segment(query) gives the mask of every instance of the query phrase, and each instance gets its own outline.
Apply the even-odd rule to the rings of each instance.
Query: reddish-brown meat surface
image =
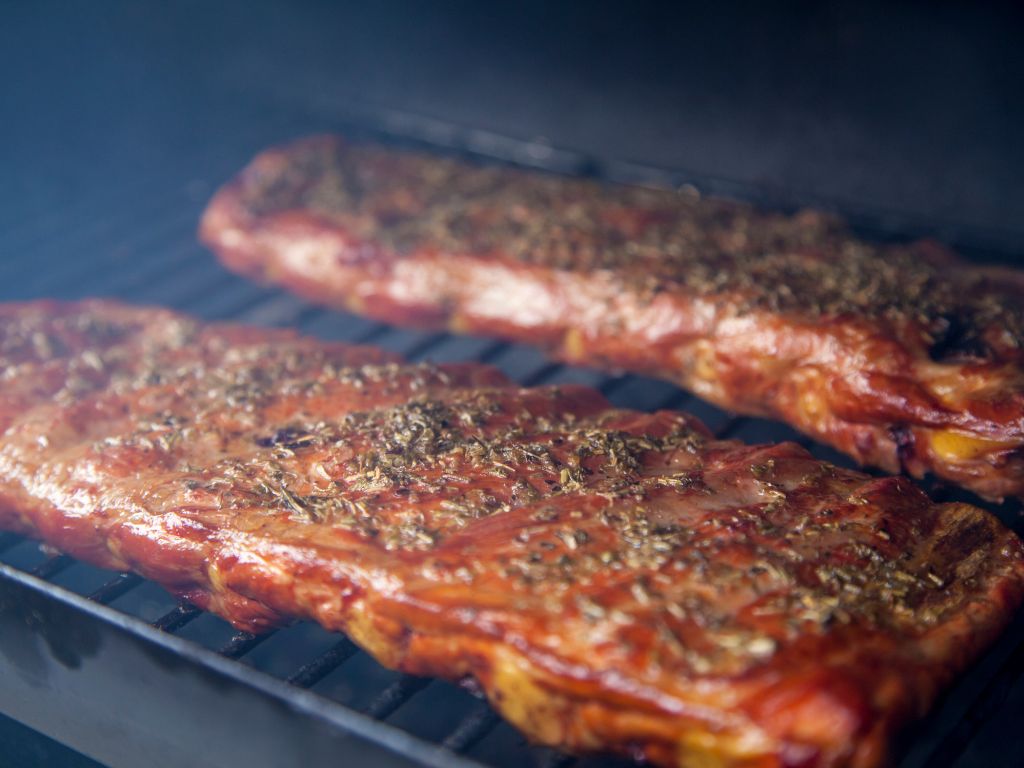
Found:
[[[811,212],[788,216],[757,211],[745,205],[654,190],[611,186],[319,138],[264,153],[214,198],[203,220],[201,237],[236,271],[286,285],[304,296],[391,322],[434,325],[540,343],[562,359],[650,373],[667,378],[728,409],[781,419],[865,463],[920,476],[928,470],[991,498],[1024,494],[1024,275],[1018,271],[970,268],[934,242],[879,246],[856,239],[836,220]]]
[[[874,766],[882,763],[893,729],[925,711],[937,694],[1007,623],[1024,592],[1024,552],[1018,539],[989,514],[965,504],[935,505],[904,478],[875,479],[816,461],[797,445],[753,446],[713,439],[691,416],[615,410],[595,391],[578,387],[519,388],[485,365],[402,365],[376,351],[300,339],[286,332],[202,324],[168,312],[96,302],[66,305],[44,302],[1,307],[0,525],[37,536],[97,565],[134,570],[251,630],[299,616],[348,633],[385,664],[419,674],[475,679],[500,711],[536,741],[581,751],[608,750],[640,755],[664,766]]]

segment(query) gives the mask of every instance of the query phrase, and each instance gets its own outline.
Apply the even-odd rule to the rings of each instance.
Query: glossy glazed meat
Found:
[[[231,269],[290,287],[308,298],[391,322],[439,326],[543,344],[560,359],[663,376],[726,408],[743,413],[778,418],[867,464],[920,476],[929,471],[990,498],[1024,494],[1024,272],[968,267],[936,243],[876,246],[853,237],[840,222],[810,211],[789,216],[758,211],[742,204],[648,189],[617,187],[320,138],[263,153],[210,202],[200,236]]]
[[[797,445],[751,446],[714,440],[691,416],[614,410],[596,391],[579,387],[520,388],[486,365],[401,365],[377,351],[298,338],[286,332],[203,324],[169,312],[98,302],[67,304],[43,302],[0,307],[1,360],[0,525],[39,536],[64,551],[102,566],[134,570],[251,631],[298,616],[347,633],[386,665],[418,674],[474,681],[502,713],[535,741],[579,751],[614,750],[667,766],[879,766],[895,728],[926,710],[941,688],[998,634],[1024,592],[1024,554],[1020,541],[989,514],[965,504],[935,505],[905,478],[874,479],[816,461]]]

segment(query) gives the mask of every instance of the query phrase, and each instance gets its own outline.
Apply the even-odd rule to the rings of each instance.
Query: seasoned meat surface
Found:
[[[882,764],[894,729],[926,710],[939,691],[1003,628],[1024,595],[1024,548],[993,516],[966,504],[934,504],[906,478],[874,478],[819,462],[797,445],[752,446],[714,439],[694,418],[675,412],[643,413],[612,408],[597,392],[580,386],[522,389],[487,366],[406,364],[375,350],[301,339],[290,333],[201,323],[172,313],[95,301],[78,304],[34,303],[0,307],[2,434],[0,443],[0,526],[39,536],[57,547],[101,566],[137,571],[250,631],[300,617],[346,632],[384,664],[416,674],[474,681],[504,715],[535,741],[577,751],[613,750],[667,766],[874,766]]]
[[[935,242],[877,245],[854,237],[839,221],[815,212],[784,215],[759,211],[743,204],[659,190],[611,186],[317,137],[264,153],[213,198],[202,223],[201,236],[231,269],[286,285],[306,297],[390,322],[434,325],[540,343],[562,359],[663,376],[730,410],[781,419],[865,463],[920,476],[929,471],[989,498],[1024,494],[1024,273],[968,266]]]

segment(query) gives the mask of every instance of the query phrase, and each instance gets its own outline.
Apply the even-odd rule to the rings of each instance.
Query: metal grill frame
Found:
[[[297,660],[290,674],[278,678],[238,662],[268,637],[237,633],[214,651],[175,635],[204,613],[184,603],[149,623],[107,606],[145,583],[137,575],[115,574],[86,597],[51,582],[75,562],[56,553],[26,571],[0,564],[0,711],[110,766],[200,766],[361,765],[475,767],[486,765],[463,755],[500,725],[500,718],[482,701],[435,742],[424,741],[384,721],[430,682],[404,674],[382,689],[360,713],[308,689],[362,652],[343,636],[321,656]],[[139,250],[151,246],[172,252],[181,245],[166,233],[176,225],[165,218],[156,232],[134,225],[128,239],[101,265],[62,264],[58,271],[33,276],[25,291],[96,290],[130,295],[158,284],[170,303],[210,319],[222,318],[274,325],[296,325],[308,332],[343,330],[345,341],[381,343],[416,360],[454,344],[464,358],[499,364],[525,385],[572,380],[593,384],[619,403],[651,409],[684,406],[704,418],[719,436],[752,436],[760,440],[794,439],[831,460],[837,456],[779,424],[725,414],[669,385],[633,376],[616,376],[550,363],[528,348],[491,340],[460,339],[444,333],[415,333],[312,307],[275,289],[260,287],[223,275],[216,287],[195,282],[212,265],[212,256],[190,245],[184,258],[124,267]],[[286,109],[298,123],[329,124],[351,136],[566,174],[593,176],[610,181],[676,187],[691,183],[704,192],[727,195],[775,208],[794,209],[795,203],[776,191],[750,188],[670,170],[603,161],[536,142],[526,142],[402,113],[356,109],[309,112],[291,103]],[[954,764],[1024,672],[1024,618],[1020,618],[976,667],[949,691],[928,719],[910,729],[900,742],[901,768]],[[853,211],[853,223],[876,237],[915,234],[918,227],[881,214]],[[632,765],[625,761],[573,758],[544,749],[529,752],[538,767]],[[1020,503],[987,507],[1020,532]],[[32,255],[0,265],[0,278],[15,279]],[[6,533],[0,537],[0,557],[24,540]],[[101,240],[118,223],[106,221],[85,235]],[[959,492],[932,487],[933,498],[960,498]],[[38,233],[24,227],[29,242]]]

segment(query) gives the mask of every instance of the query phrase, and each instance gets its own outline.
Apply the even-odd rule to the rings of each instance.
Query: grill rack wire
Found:
[[[145,739],[128,738],[118,747],[88,736],[89,726],[109,725],[110,713],[81,711],[75,725],[44,716],[67,680],[88,663],[80,652],[54,643],[37,619],[51,609],[73,625],[84,621],[101,638],[122,629],[121,642],[188,658],[185,663],[224,672],[221,688],[237,685],[257,702],[286,705],[290,714],[275,721],[281,733],[267,735],[264,754],[248,756],[252,766],[278,764],[297,748],[307,764],[499,766],[530,765],[540,768],[609,768],[635,765],[629,760],[599,757],[578,758],[529,745],[482,700],[447,684],[383,670],[349,640],[306,623],[262,635],[230,631],[227,624],[186,603],[180,603],[134,574],[103,572],[11,533],[0,535],[0,618],[15,616],[20,642],[36,643],[50,659],[44,673],[0,652],[0,673],[29,680],[27,685],[0,697],[0,710],[106,763],[129,764]],[[849,466],[847,459],[778,423],[726,414],[663,382],[552,363],[531,347],[491,340],[405,330],[309,305],[276,289],[257,286],[227,273],[194,240],[195,223],[212,184],[190,179],[158,194],[139,194],[146,175],[136,170],[120,183],[108,183],[97,195],[62,207],[0,222],[0,281],[4,300],[99,295],[173,307],[206,318],[294,328],[324,338],[383,346],[414,360],[488,362],[526,385],[574,382],[595,386],[617,405],[648,410],[676,407],[697,414],[719,436],[758,441],[795,440],[821,458]],[[1024,622],[1019,618],[994,648],[944,696],[931,715],[904,735],[899,748],[901,768],[971,765],[1017,764],[1024,752],[1006,748],[1007,731],[998,726],[1024,688]],[[490,160],[632,183],[673,186],[693,181],[688,175],[628,164],[610,164],[535,142],[524,142],[399,113],[330,117],[331,125],[358,137],[429,147]],[[187,734],[197,724],[182,713],[183,742],[177,754],[148,755],[149,764],[217,765],[220,758],[196,739],[190,749]],[[736,189],[719,180],[697,179],[697,187],[778,206],[762,190]],[[1019,501],[984,505],[1020,533],[1023,529]],[[169,695],[145,683],[155,667],[145,664],[121,670],[128,684],[136,678],[149,696]],[[293,109],[269,129],[286,135],[306,132],[302,114]],[[972,499],[962,492],[932,484],[928,489],[936,500]],[[324,710],[333,713],[326,731],[310,738],[305,722],[323,719]],[[98,702],[118,710],[115,685]],[[141,726],[121,710],[130,734]],[[118,675],[118,670],[97,661],[103,675]],[[208,693],[195,685],[193,703]],[[307,740],[299,748],[293,743],[300,733]],[[214,170],[225,178],[236,168]]]

